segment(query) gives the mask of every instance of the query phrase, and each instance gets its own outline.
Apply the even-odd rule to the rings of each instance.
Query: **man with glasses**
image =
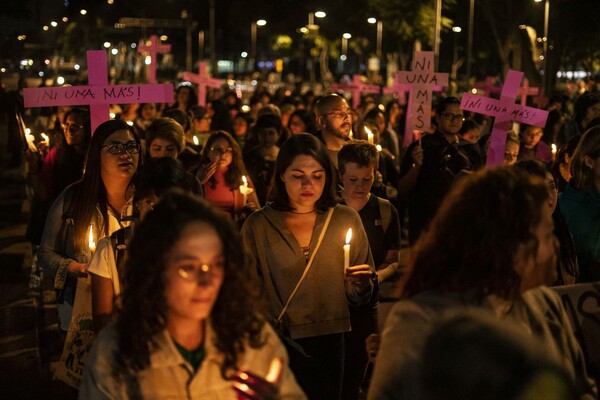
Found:
[[[349,140],[352,127],[354,113],[344,98],[333,93],[322,98],[316,103],[315,110],[317,127],[319,130],[316,135],[325,145],[337,170],[338,167],[337,162],[337,154],[347,140]]]
[[[409,242],[414,243],[433,217],[438,208],[441,201],[457,177],[465,172],[473,169],[467,155],[459,145],[458,133],[461,128],[464,117],[460,105],[460,100],[455,97],[449,97],[441,100],[436,108],[436,114],[437,130],[432,134],[426,134],[418,141],[410,145],[402,162],[399,185],[399,194],[404,201],[408,200],[409,216]]]

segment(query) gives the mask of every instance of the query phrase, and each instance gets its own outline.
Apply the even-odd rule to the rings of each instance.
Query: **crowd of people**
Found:
[[[482,398],[537,398],[552,384],[558,399],[597,398],[597,390],[558,294],[546,287],[600,281],[600,93],[587,91],[572,101],[561,95],[550,98],[548,122],[544,128],[522,125],[507,133],[503,166],[485,169],[493,120],[461,110],[459,98],[442,95],[434,100],[431,128],[404,150],[405,109],[398,99],[364,95],[360,104],[351,104],[342,93],[319,96],[287,93],[280,97],[259,89],[244,110],[237,92],[211,91],[206,106],[197,105],[195,87],[185,82],[177,87],[173,104],[136,104],[125,107],[91,133],[88,108],[56,108],[45,130],[51,138],[26,153],[29,182],[34,191],[27,237],[36,247],[41,268],[56,290],[60,331],[67,339],[81,277],[88,278],[94,339],[88,346],[73,395],[83,399],[124,398],[360,399],[393,399]],[[399,300],[379,333],[377,308],[381,283],[396,282]],[[411,251],[408,266],[400,265],[400,251]],[[506,379],[499,386],[484,371]],[[513,349],[505,358],[497,346]]]

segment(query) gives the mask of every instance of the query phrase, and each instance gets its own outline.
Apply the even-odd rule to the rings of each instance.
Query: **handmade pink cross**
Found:
[[[345,84],[333,84],[329,86],[332,91],[348,91],[352,93],[352,107],[356,109],[360,105],[361,99],[361,94],[364,93],[379,94],[381,88],[377,85],[367,84],[363,84],[361,81],[361,76],[358,74],[354,74],[353,77],[352,82]]]
[[[438,73],[434,72],[434,52],[423,51],[425,52],[415,52],[413,59],[413,64],[412,71],[399,71],[397,74],[399,83],[407,84],[411,86],[411,94],[408,107],[409,107],[412,115],[407,115],[407,120],[410,120],[409,130],[429,130],[431,120],[432,94],[434,87],[447,86],[449,73]]]
[[[72,105],[89,105],[90,109],[91,126],[92,134],[100,124],[110,119],[109,110],[110,104],[125,104],[151,102],[160,103],[169,103],[173,101],[173,84],[146,84],[108,85],[107,53],[102,50],[91,50],[87,52],[88,76],[88,86],[24,88],[24,104],[26,108]]]
[[[147,83],[156,83],[157,55],[158,53],[165,54],[171,52],[171,45],[167,44],[161,44],[158,39],[157,35],[150,35],[150,44],[140,44],[137,49],[138,52],[143,53],[145,52],[150,53],[151,62],[148,66],[147,73]]]
[[[384,87],[382,91],[384,95],[391,94],[398,94],[398,101],[400,105],[406,105],[406,94],[410,92],[410,85],[402,83],[400,83],[398,73],[397,71],[394,76],[394,82],[392,86],[388,87]]]
[[[523,123],[540,127],[544,127],[548,116],[547,111],[515,104],[517,94],[524,74],[518,71],[509,70],[506,77],[499,99],[495,99],[487,97],[475,95],[470,93],[464,93],[461,102],[461,109],[487,115],[494,117],[494,123],[491,135],[490,144],[487,155],[487,160],[486,167],[490,168],[496,166],[503,165],[504,159],[505,144],[507,133],[511,128],[512,121],[517,121]]]
[[[523,84],[520,88],[518,94],[519,95],[521,100],[520,104],[523,106],[527,106],[527,97],[529,96],[538,95],[539,91],[539,87],[530,87],[529,84],[529,80],[526,78],[523,79]]]
[[[199,62],[199,74],[188,72],[183,72],[183,80],[189,81],[198,85],[198,105],[205,106],[206,104],[206,88],[209,87],[218,89],[222,86],[221,80],[212,78],[208,75],[206,62]]]
[[[485,84],[476,83],[473,87],[476,89],[482,90],[484,91],[486,95],[494,94],[498,94],[501,92],[502,88],[498,86],[495,85],[496,79],[495,77],[491,76],[487,76],[486,79]]]

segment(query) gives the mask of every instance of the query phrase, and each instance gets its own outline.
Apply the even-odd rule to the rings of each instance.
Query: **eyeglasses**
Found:
[[[197,265],[191,265],[185,264],[187,265],[182,266],[177,269],[178,275],[184,280],[188,282],[195,282],[201,285],[205,285],[210,284],[212,279],[222,272],[223,267],[220,265],[214,265],[212,266],[207,264]]]
[[[126,152],[130,154],[138,154],[142,146],[137,143],[133,141],[129,141],[131,142],[123,143],[119,142],[111,143],[102,146],[102,148],[106,148],[109,153],[113,155],[121,155]]]
[[[62,123],[61,126],[65,133],[66,132],[76,132],[80,131],[84,129],[84,127],[83,125],[79,125]]]
[[[347,118],[351,118],[355,115],[354,111],[350,110],[348,111],[339,111],[329,112],[325,114],[328,115],[332,115],[337,118],[342,119]]]
[[[459,120],[464,121],[464,115],[462,114],[455,114],[448,112],[443,112],[442,114],[441,112],[441,117],[445,119],[449,120],[452,122],[456,120]]]
[[[231,147],[224,148],[222,147],[210,147],[210,152],[221,154],[231,153],[233,152],[233,148]]]

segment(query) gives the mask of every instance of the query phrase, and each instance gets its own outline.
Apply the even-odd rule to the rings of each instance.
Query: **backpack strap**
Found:
[[[379,205],[380,214],[382,222],[382,226],[385,234],[386,231],[387,233],[387,230],[391,222],[392,214],[391,204],[388,200],[378,197],[377,197]]]
[[[132,226],[128,226],[128,227],[120,229],[114,232],[110,237],[111,243],[113,249],[116,266],[120,282],[122,285],[122,279],[124,271],[125,260],[127,254],[128,244],[131,239],[133,235],[133,231]]]

